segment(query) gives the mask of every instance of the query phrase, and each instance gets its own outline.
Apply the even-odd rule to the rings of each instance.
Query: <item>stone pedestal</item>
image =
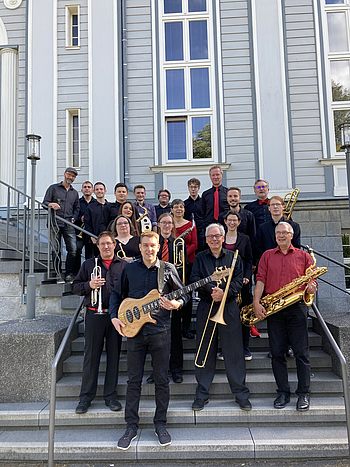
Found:
[[[24,402],[49,400],[50,396],[51,367],[53,359],[71,319],[69,316],[45,315],[33,320],[16,320],[0,324],[0,402]],[[62,361],[70,355],[70,344],[69,342],[58,369],[58,380],[62,374]],[[73,340],[77,335],[77,327],[72,334]]]

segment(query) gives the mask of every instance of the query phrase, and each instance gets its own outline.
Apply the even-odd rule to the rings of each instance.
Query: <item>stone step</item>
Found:
[[[211,399],[209,404],[200,412],[192,412],[191,405],[194,399],[170,400],[168,412],[168,426],[209,425],[216,425],[220,419],[220,425],[229,425],[240,426],[247,424],[266,426],[270,424],[281,426],[288,424],[304,425],[317,424],[345,424],[344,398],[340,396],[332,396],[312,397],[310,410],[302,414],[295,410],[296,396],[292,396],[290,404],[282,411],[273,408],[273,394],[269,397],[250,397],[254,409],[250,412],[244,412],[233,402],[233,398],[217,399]],[[76,398],[75,399],[58,400],[56,406],[56,427],[71,426],[85,426],[89,428],[96,426],[113,427],[124,427],[124,411],[112,412],[105,405],[103,400],[95,399],[86,414],[82,415],[75,414],[75,408],[78,402]],[[49,402],[37,402],[33,403],[0,403],[0,429],[29,428],[47,428],[49,421]],[[152,426],[155,407],[154,399],[141,399],[139,413],[142,426]],[[120,399],[124,408],[125,403],[124,399]]]
[[[331,372],[327,371],[316,372],[311,380],[311,393],[315,395],[323,394],[338,395],[342,393],[342,383],[341,379]],[[260,395],[270,395],[275,393],[276,385],[273,375],[271,371],[255,371],[247,374],[247,384],[253,396]],[[60,398],[77,398],[80,391],[81,379],[80,375],[67,375],[60,380],[57,384],[57,396]],[[176,384],[170,381],[170,391],[171,397],[184,398],[191,398],[195,395],[196,383],[194,374],[184,374],[184,380],[182,384]],[[226,396],[227,398],[231,394],[225,373],[216,373],[210,391],[211,395],[221,397]],[[127,376],[123,374],[119,376],[118,390],[118,396],[125,397]],[[154,397],[154,384],[150,384],[144,383],[142,389],[142,397]],[[289,379],[292,393],[296,390],[296,383],[297,379],[295,371],[289,371]],[[99,374],[98,381],[97,395],[102,397],[103,376]]]
[[[255,349],[262,349],[269,350],[269,345],[267,333],[263,332],[261,335],[261,338],[256,338],[250,339],[250,348],[254,350]],[[310,348],[320,348],[322,344],[321,336],[312,331],[309,331],[309,342]],[[84,352],[84,338],[85,337],[81,336],[72,342],[71,348],[72,352]],[[195,339],[183,339],[183,344],[184,350],[195,350]],[[123,340],[123,349],[126,350],[126,340]]]
[[[283,452],[283,459],[312,459],[332,457],[332,459],[348,456],[346,428],[337,426],[317,427],[281,427],[277,430],[273,427],[234,427],[230,426],[218,427],[204,427],[196,425],[190,427],[172,428],[170,432],[172,437],[172,445],[165,447],[160,446],[152,428],[141,428],[128,451],[121,451],[116,448],[117,440],[123,433],[124,429],[117,429],[96,428],[88,430],[84,428],[57,429],[55,439],[55,460],[62,462],[104,462],[116,465],[123,465],[127,462],[136,463],[149,461],[165,463],[184,461],[188,466],[191,461],[207,461],[212,459],[215,464],[221,461],[228,465],[233,461],[242,460],[242,462],[257,459],[280,459]],[[13,462],[47,461],[48,430],[29,429],[25,431],[14,430],[0,433],[0,461]]]
[[[331,357],[323,351],[318,349],[310,351],[310,357],[312,370],[328,369],[330,372],[332,364]],[[246,362],[247,371],[271,369],[271,359],[267,357],[267,352],[252,351],[253,360]],[[73,354],[63,362],[63,370],[65,374],[78,373],[82,373],[83,363],[83,354]],[[193,371],[195,368],[194,363],[195,353],[184,353],[184,372]],[[126,356],[124,352],[121,356],[119,369],[120,373],[126,372],[127,368]],[[104,373],[106,369],[106,353],[103,352],[100,363],[100,373]],[[145,368],[146,372],[151,371],[151,359],[149,355],[147,355]],[[289,368],[296,368],[295,358],[287,358]],[[218,359],[217,362],[217,370],[220,371],[225,369],[224,362]]]

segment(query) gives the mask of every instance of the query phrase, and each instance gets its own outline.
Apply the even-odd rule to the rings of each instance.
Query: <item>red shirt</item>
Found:
[[[270,294],[275,292],[296,278],[304,275],[307,268],[313,264],[313,259],[308,253],[302,250],[298,249],[291,245],[286,254],[282,253],[279,247],[265,251],[262,256],[259,262],[256,280],[264,283],[264,294]]]
[[[195,225],[194,227],[191,232],[190,232],[186,235],[184,239],[186,246],[187,257],[189,262],[193,264],[195,257],[195,253],[197,249],[197,231]],[[188,222],[182,226],[175,229],[176,233],[176,238],[192,226],[192,222],[188,221],[190,222]]]
[[[107,270],[109,269],[111,264],[112,264],[113,260],[114,259],[107,260],[109,259],[104,259],[106,260],[102,260]]]

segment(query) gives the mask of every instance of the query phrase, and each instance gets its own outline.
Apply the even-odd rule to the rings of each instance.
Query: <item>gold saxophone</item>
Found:
[[[298,277],[275,292],[265,296],[259,301],[264,307],[267,313],[265,318],[270,316],[289,306],[302,300],[307,306],[311,306],[313,302],[315,294],[308,293],[303,286],[307,285],[309,281],[315,279],[329,271],[327,267],[316,267],[316,262],[314,258],[314,264],[308,267],[303,276]],[[241,309],[240,316],[242,324],[249,326],[255,325],[257,323],[263,320],[256,317],[253,309],[253,304],[249,304]]]

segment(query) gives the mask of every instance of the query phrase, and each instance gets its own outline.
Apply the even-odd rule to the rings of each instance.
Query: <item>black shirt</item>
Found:
[[[80,208],[79,213],[79,218],[76,222],[77,226],[81,226],[83,222],[81,217],[85,216],[86,211],[88,207],[91,203],[95,203],[97,202],[95,198],[91,198],[90,202],[87,202],[84,196],[83,195],[80,199],[79,197],[79,204]]]
[[[108,271],[99,255],[97,264],[101,267],[101,276],[106,279],[106,284],[101,288],[102,292],[102,305],[103,309],[108,309],[111,290],[120,287],[119,283],[121,277],[121,273],[126,263],[119,260],[115,255]],[[83,263],[78,273],[73,282],[73,293],[81,296],[85,295],[84,304],[86,306],[92,306],[91,302],[91,294],[92,290],[89,284],[93,270],[95,266],[95,258],[90,258]],[[97,304],[93,306],[97,308]]]
[[[246,235],[248,235],[251,242],[253,244],[255,238],[256,232],[256,228],[254,215],[248,210],[242,209],[240,205],[238,213],[241,219],[240,225],[238,227],[237,231]],[[226,226],[224,222],[224,218],[228,212],[236,213],[233,211],[229,210],[224,213],[220,214],[219,218],[219,222],[226,228]]]
[[[92,233],[97,236],[103,231],[107,230],[110,220],[110,205],[106,200],[104,204],[98,202],[94,203],[90,203],[86,211],[84,218],[85,226],[85,230]]]
[[[202,193],[202,200],[201,215],[203,222],[203,228],[207,227],[210,223],[218,222],[214,218],[214,196],[215,188],[211,186],[211,188],[207,190]],[[221,212],[226,212],[229,208],[227,201],[227,188],[220,184],[219,191],[219,216]]]
[[[190,284],[211,275],[217,267],[225,266],[229,268],[231,266],[233,258],[233,253],[223,248],[219,257],[217,258],[213,255],[209,249],[201,252],[197,254],[194,262],[190,279]],[[226,303],[235,299],[242,288],[243,282],[243,277],[242,262],[239,257],[238,257],[230,285]],[[211,292],[213,287],[217,286],[217,282],[210,282],[210,283],[198,289],[198,294],[200,299],[208,303],[212,302]],[[226,286],[226,282],[222,281],[219,286],[224,290]]]
[[[256,227],[257,228],[263,223],[268,221],[271,220],[271,215],[270,213],[268,204],[259,204],[259,200],[255,200],[255,201],[249,203],[243,208],[249,211],[254,215]]]
[[[171,211],[171,207],[169,203],[167,206],[163,207],[159,204],[154,206],[156,214],[156,217],[158,221],[160,215],[166,213],[170,213]]]
[[[201,197],[198,195],[196,199],[194,199],[190,196],[184,201],[185,211],[184,218],[187,220],[192,221],[192,216],[193,214],[194,218],[196,224],[197,230],[201,225],[201,208],[202,204]]]
[[[115,251],[118,252],[122,248],[124,251],[127,257],[131,257],[138,258],[140,257],[140,251],[139,247],[140,239],[138,236],[134,236],[130,238],[130,239],[126,244],[122,243],[117,239],[116,240],[116,244]]]
[[[111,294],[109,311],[111,319],[117,317],[118,309],[122,301],[126,298],[133,298],[138,299],[142,298],[152,290],[158,289],[158,272],[160,264],[158,259],[155,264],[149,268],[143,263],[142,258],[132,263],[128,263],[123,270],[121,278],[121,286],[114,289]],[[146,323],[142,328],[140,332],[145,335],[156,334],[170,329],[171,321],[171,312],[162,308],[152,311],[152,316],[157,320],[157,324]],[[175,268],[171,263],[165,262],[164,273],[164,282],[163,293],[166,294],[184,287]],[[185,304],[189,299],[188,294],[179,299]],[[173,311],[178,313],[178,310]]]
[[[72,219],[77,220],[79,216],[80,205],[79,204],[79,195],[77,191],[71,186],[70,186],[68,190],[64,187],[62,182],[55,184],[48,187],[44,197],[43,203],[46,207],[50,203],[54,202],[60,204],[60,209],[56,210],[55,213],[56,215],[68,220],[72,222]],[[57,219],[57,224],[61,227],[66,225],[65,223]]]

